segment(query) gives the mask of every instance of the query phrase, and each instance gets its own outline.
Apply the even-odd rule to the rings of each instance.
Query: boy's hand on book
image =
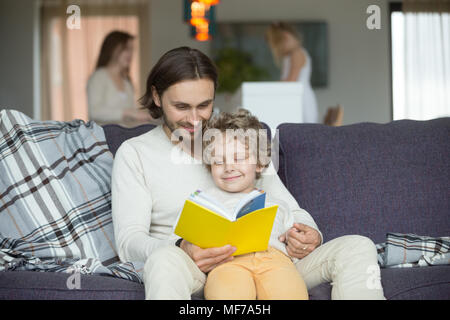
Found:
[[[183,239],[179,247],[184,250],[191,258],[202,272],[207,273],[216,267],[221,264],[232,260],[234,256],[230,256],[236,251],[236,248],[230,245],[226,245],[222,247],[219,247],[203,249]]]
[[[303,258],[313,251],[316,247],[320,245],[320,235],[317,230],[311,227],[304,224],[298,223],[294,223],[293,227],[292,227],[278,238],[280,241],[285,243],[287,252],[290,256],[301,259]]]

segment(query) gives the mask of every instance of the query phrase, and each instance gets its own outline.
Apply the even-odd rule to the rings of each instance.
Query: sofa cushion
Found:
[[[445,265],[443,266],[436,266],[412,268],[381,268],[381,279],[384,290],[385,297],[390,300],[450,300],[450,266]]]
[[[125,300],[142,300],[145,296],[143,284],[111,277],[94,275],[80,275],[80,289],[68,289],[66,283],[71,274],[64,273],[20,271],[0,272],[0,300],[22,299],[51,300],[61,299],[94,300],[102,299]],[[413,299],[435,299],[439,300],[450,299],[450,266],[432,266],[434,267],[410,268],[381,268],[382,283],[385,296],[388,300]],[[310,300],[327,300],[331,298],[331,286],[327,282],[309,290]],[[203,298],[200,296],[192,296],[193,299]]]
[[[67,284],[68,278],[72,275],[67,273],[53,272],[15,271],[9,272],[0,272],[0,299],[10,300],[15,299],[52,300],[66,300],[70,299],[83,300],[113,299],[118,300],[128,300],[144,299],[144,285],[136,282],[106,276],[94,275],[80,275],[80,289],[68,289]]]
[[[361,123],[338,127],[333,127],[317,124],[283,124],[279,126],[280,160],[279,175],[286,186],[297,200],[300,206],[311,214],[324,236],[324,241],[348,234],[358,234],[367,236],[377,243],[386,241],[386,232],[409,233],[431,236],[450,236],[450,199],[448,191],[450,187],[450,143],[450,117],[426,121],[400,120],[385,124],[369,123]]]
[[[381,268],[381,279],[384,292],[385,298],[389,300],[450,300],[450,266],[433,266],[431,267],[409,268]],[[327,300],[331,299],[331,286],[328,282],[311,289],[309,293],[311,300]]]

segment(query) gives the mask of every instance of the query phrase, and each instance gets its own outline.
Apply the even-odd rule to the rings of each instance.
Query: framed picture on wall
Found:
[[[253,71],[248,71],[248,75],[243,75],[244,81],[276,81],[280,80],[280,69],[275,63],[269,46],[265,39],[265,33],[271,22],[220,22],[215,25],[215,32],[211,44],[213,59],[217,60],[219,56],[222,57],[224,52],[228,53],[229,59],[225,67],[232,67],[233,59],[238,60],[238,58],[231,57],[241,54],[248,60],[247,64],[241,64],[241,67],[236,67],[236,70],[242,70],[242,66],[246,67],[250,64],[254,67]],[[315,88],[322,88],[327,87],[328,81],[328,36],[327,23],[320,21],[285,21],[293,26],[297,31],[301,38],[303,47],[308,51],[312,61],[311,85]]]

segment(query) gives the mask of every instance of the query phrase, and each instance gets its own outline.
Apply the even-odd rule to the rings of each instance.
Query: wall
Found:
[[[217,9],[217,21],[323,20],[329,23],[329,87],[316,90],[320,117],[324,115],[327,107],[340,103],[344,108],[344,124],[369,121],[383,123],[391,121],[389,39],[388,16],[388,0],[244,0],[222,0]],[[0,0],[0,36],[2,40],[2,47],[0,51],[0,108],[16,108],[32,117],[35,101],[33,94],[34,87],[33,78],[33,38],[35,19],[34,0]],[[209,44],[195,41],[190,39],[187,25],[183,23],[183,0],[152,0],[150,8],[151,48],[150,59],[153,65],[164,52],[175,47],[187,45],[209,53]],[[381,30],[367,30],[366,25],[367,14],[365,9],[371,4],[378,4],[381,9]],[[223,96],[217,96],[217,103],[223,102]]]
[[[34,9],[34,0],[0,0],[0,38],[2,41],[0,52],[0,109],[15,109],[23,112],[30,117],[34,116],[33,110],[34,102],[34,90],[33,44],[34,24],[35,20]]]
[[[190,38],[188,26],[183,21],[183,0],[152,0],[150,9],[151,13],[150,25],[151,35],[151,55],[152,67],[164,53],[171,49],[182,46],[189,46],[200,50],[205,53],[209,52],[209,48],[210,46],[208,42],[200,42]]]
[[[260,21],[283,20],[322,20],[328,22],[329,40],[329,84],[327,88],[316,90],[319,109],[319,117],[323,117],[328,107],[340,103],[344,109],[344,124],[360,122],[376,122],[383,123],[391,121],[390,78],[389,36],[388,17],[388,0],[276,0],[222,0],[217,9],[217,21]],[[189,45],[209,53],[209,45],[189,39],[188,27],[182,21],[182,1],[152,0],[152,66],[165,51],[181,45]],[[381,12],[381,30],[370,30],[366,28],[367,7],[372,4],[380,5]],[[217,96],[217,104],[225,103],[223,96]]]

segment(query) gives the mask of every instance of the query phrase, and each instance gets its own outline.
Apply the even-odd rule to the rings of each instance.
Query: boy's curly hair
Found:
[[[248,110],[241,108],[239,110],[233,113],[223,112],[217,115],[211,117],[204,127],[204,133],[209,129],[214,129],[218,130],[222,133],[226,133],[229,130],[238,130],[245,135],[236,135],[236,139],[241,139],[241,142],[245,144],[248,149],[250,144],[251,143],[255,143],[257,154],[255,154],[257,161],[257,166],[264,168],[269,167],[271,152],[271,142],[265,131],[261,132],[258,130],[265,129],[256,116],[252,115]],[[203,139],[203,151],[214,142],[214,138],[212,139]],[[206,158],[204,162],[208,170],[211,170],[211,158]],[[257,133],[256,136],[248,135],[245,134],[250,129]],[[261,160],[262,155],[267,156],[269,160],[265,161]],[[257,171],[256,178],[259,178],[261,174]],[[204,156],[208,157],[211,154],[206,154],[203,152]],[[266,141],[262,141],[263,138]]]

